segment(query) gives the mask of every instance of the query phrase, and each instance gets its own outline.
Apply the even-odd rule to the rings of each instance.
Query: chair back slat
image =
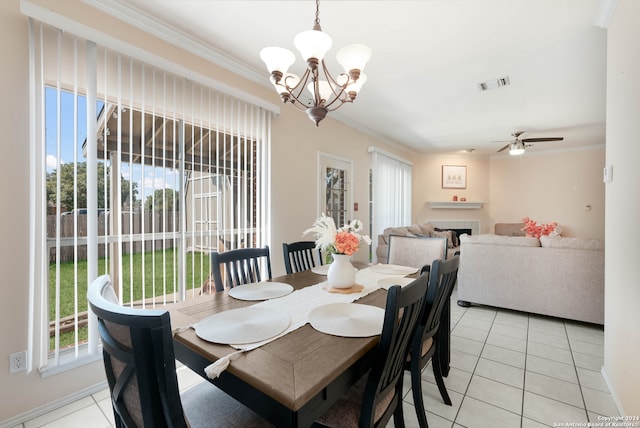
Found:
[[[321,250],[317,248],[314,241],[298,241],[300,242],[288,243],[283,243],[283,252],[286,272],[289,274],[311,269],[322,264]]]
[[[385,426],[395,411],[399,411],[398,406],[402,407],[402,382],[405,362],[417,327],[425,306],[424,302],[427,294],[428,280],[428,275],[422,275],[406,287],[394,286],[388,290],[382,334],[378,345],[377,352],[365,389],[362,411],[360,415],[360,426]],[[383,414],[376,417],[376,405],[391,395],[393,397]]]
[[[459,265],[459,255],[448,260],[438,260],[434,261],[430,268],[429,289],[427,296],[427,309],[424,314],[424,318],[421,324],[425,334],[429,335],[439,328],[445,303],[449,300],[456,282]]]
[[[269,246],[262,248],[246,248],[221,252],[211,252],[211,275],[215,285],[216,291],[224,291],[225,287],[229,289],[241,285],[272,279]]]

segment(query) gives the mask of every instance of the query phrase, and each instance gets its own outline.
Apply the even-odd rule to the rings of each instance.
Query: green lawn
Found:
[[[159,296],[174,293],[174,282],[177,283],[177,258],[178,254],[173,248],[162,251],[129,254],[123,255],[122,261],[123,275],[123,302],[127,303],[143,299],[143,289],[142,285],[144,282],[144,298],[148,299],[154,296]],[[79,313],[87,310],[86,294],[87,290],[87,261],[60,263],[60,318],[75,314],[75,304]],[[197,253],[187,253],[187,289],[200,287],[209,275],[210,267],[209,254]],[[49,298],[50,320],[55,320],[56,294],[55,286],[56,270],[56,265],[51,263],[49,273],[50,282]],[[60,348],[75,343],[73,332],[61,333],[60,342]],[[107,268],[105,259],[99,259],[99,275],[106,273]],[[86,327],[79,330],[78,340],[82,341],[87,339]],[[75,289],[74,280],[77,270],[77,293]],[[50,347],[54,348],[54,340],[52,336]],[[131,291],[133,282],[133,298]],[[142,269],[144,259],[144,273]]]

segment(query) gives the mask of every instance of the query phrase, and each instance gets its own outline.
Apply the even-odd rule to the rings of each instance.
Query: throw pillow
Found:
[[[432,237],[447,238],[447,247],[449,248],[453,248],[454,246],[453,244],[452,231],[437,231],[435,230],[428,235]]]
[[[421,230],[421,234],[428,236],[430,232],[432,232],[434,231],[434,227],[431,223],[427,222],[419,226]]]
[[[391,227],[384,229],[383,234],[385,238],[385,242],[388,243],[389,241],[389,236],[391,235],[406,236],[412,236],[415,234],[410,233],[406,227]]]
[[[451,246],[448,248],[457,247],[459,246],[459,240],[457,231],[446,229],[435,228],[435,231],[442,232],[451,232],[451,238],[450,240]]]

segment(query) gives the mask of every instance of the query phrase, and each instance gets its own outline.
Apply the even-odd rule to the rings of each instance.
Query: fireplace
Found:
[[[480,234],[480,220],[426,220],[430,223],[436,228],[442,229],[451,230],[456,232],[459,237],[462,234],[466,233],[470,235],[475,235]]]
[[[454,231],[458,237],[463,234],[473,235],[472,230],[473,229],[467,228],[447,228],[446,230]]]

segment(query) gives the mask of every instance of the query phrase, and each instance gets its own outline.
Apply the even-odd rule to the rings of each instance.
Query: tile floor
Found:
[[[427,367],[423,374],[423,390],[430,428],[483,428],[538,428],[566,422],[598,422],[598,416],[616,416],[618,412],[600,373],[603,362],[603,329],[596,326],[486,307],[460,308],[452,301],[451,371],[445,381],[453,406],[444,405],[437,390],[431,369]],[[114,422],[107,391],[105,390],[17,426],[24,428],[87,428],[113,427]],[[412,403],[409,378],[405,377],[405,418],[407,427],[418,427]],[[181,366],[178,370],[180,386],[183,390],[200,381],[200,376]]]

